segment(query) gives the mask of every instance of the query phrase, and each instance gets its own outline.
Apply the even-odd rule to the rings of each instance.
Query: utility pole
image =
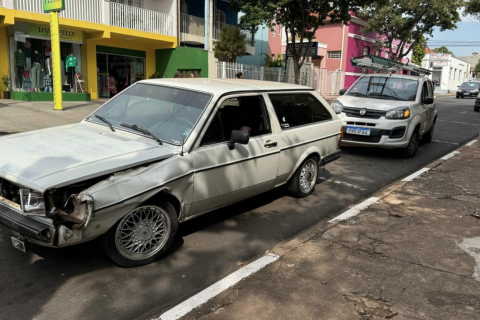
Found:
[[[50,31],[51,39],[53,79],[54,110],[63,110],[62,101],[61,65],[60,43],[59,20],[59,12],[65,9],[65,0],[43,0],[43,8],[45,13],[50,13]]]

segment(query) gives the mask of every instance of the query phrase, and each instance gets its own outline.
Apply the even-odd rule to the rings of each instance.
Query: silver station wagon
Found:
[[[179,223],[232,203],[286,184],[291,195],[304,198],[314,191],[319,167],[339,158],[342,123],[320,95],[308,87],[262,81],[194,79],[163,79],[138,82],[110,100],[80,123],[13,135],[0,138],[0,226],[12,233],[12,245],[24,252],[29,242],[52,247],[64,247],[92,240],[98,237],[107,255],[120,266],[133,267],[153,262],[168,251],[176,236]]]

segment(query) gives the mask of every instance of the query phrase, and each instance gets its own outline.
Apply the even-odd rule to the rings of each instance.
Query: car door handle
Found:
[[[263,145],[267,148],[277,147],[275,146],[277,146],[277,142],[267,141],[265,145]]]

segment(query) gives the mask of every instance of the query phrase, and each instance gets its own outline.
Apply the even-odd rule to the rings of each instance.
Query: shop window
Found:
[[[50,39],[42,39],[23,37],[12,37],[9,39],[10,45],[10,64],[12,89],[15,91],[32,91],[41,92],[45,91],[50,92],[52,91],[51,81],[52,77],[51,44]],[[64,85],[63,91],[76,91],[76,73],[81,72],[82,68],[81,44],[73,43],[60,42],[61,70],[61,80]],[[68,69],[66,66],[67,57],[72,54],[75,58],[74,60],[76,66],[71,77],[68,77]]]
[[[201,70],[199,69],[179,69],[176,74],[178,78],[201,78]]]

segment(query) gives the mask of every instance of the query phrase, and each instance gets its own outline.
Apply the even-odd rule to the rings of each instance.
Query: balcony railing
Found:
[[[181,16],[181,32],[183,33],[204,37],[205,35],[205,19],[203,18],[198,17],[182,13]]]
[[[221,31],[225,28],[232,29],[236,28],[236,26],[223,23],[219,22],[217,22],[215,23],[214,34],[214,39],[219,39]]]
[[[68,18],[78,20],[91,22],[98,23],[102,23],[102,8],[103,0],[84,0],[80,1],[76,0],[65,0],[65,10],[60,13],[60,17]],[[15,0],[15,9],[25,11],[37,13],[43,13],[43,1],[23,0]]]
[[[174,36],[173,27],[173,16],[159,12],[112,2],[110,2],[110,24],[114,26],[132,29],[142,31],[167,35]]]
[[[109,25],[165,35],[174,36],[174,28],[173,30],[174,21],[173,16],[163,13],[103,0],[65,0],[65,11],[60,12],[60,17],[84,21]],[[43,14],[43,1],[37,0],[8,0],[13,2],[14,9]],[[0,0],[0,2],[5,2],[5,0]]]

